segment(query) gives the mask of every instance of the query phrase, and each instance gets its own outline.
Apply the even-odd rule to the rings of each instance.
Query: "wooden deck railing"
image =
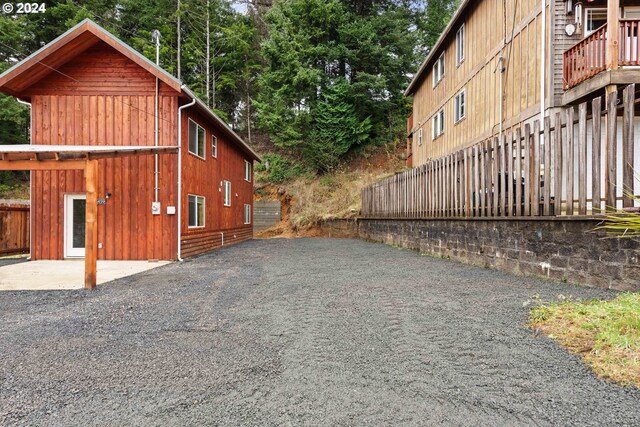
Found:
[[[601,98],[596,98],[591,105],[592,117],[588,118],[588,103],[580,104],[577,114],[573,106],[551,118],[547,117],[542,127],[538,121],[532,127],[528,124],[501,138],[494,138],[385,179],[362,189],[362,217],[425,218],[450,217],[509,217],[594,215],[599,214],[611,207],[633,207],[635,202],[624,189],[630,189],[632,193],[640,194],[640,183],[634,181],[634,166],[640,162],[640,143],[634,137],[634,104],[635,85],[629,85],[624,91],[622,119],[604,121]],[[618,93],[612,93],[608,97],[604,111],[608,117],[617,117]],[[622,126],[621,138],[618,138],[617,126]]]
[[[565,90],[573,87],[606,69],[606,39],[607,25],[605,24],[593,33],[582,40],[564,53],[563,76]]]
[[[563,73],[565,90],[569,89],[605,70],[606,66],[607,24],[605,24],[593,33],[582,40],[564,53]],[[620,30],[619,47],[619,66],[640,66],[640,40],[638,36],[640,28],[640,19],[621,19],[619,26]]]
[[[620,21],[620,49],[619,66],[640,66],[640,45],[638,37],[638,32],[640,25],[640,19],[624,19]]]

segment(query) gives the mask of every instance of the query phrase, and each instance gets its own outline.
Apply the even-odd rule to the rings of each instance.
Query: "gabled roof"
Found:
[[[0,75],[0,91],[19,97],[22,92],[47,75],[53,72],[76,56],[100,41],[104,42],[154,76],[184,97],[196,100],[195,107],[209,119],[219,127],[238,145],[241,150],[257,161],[262,161],[254,150],[203,102],[179,80],[119,39],[102,27],[88,18],[81,22],[28,57],[13,66]]]
[[[405,96],[410,96],[416,92],[421,82],[427,74],[430,63],[440,55],[440,50],[442,46],[454,27],[458,25],[461,16],[466,9],[468,5],[476,4],[470,0],[462,0],[460,5],[454,14],[449,23],[436,42],[417,72],[404,93]]]
[[[18,63],[0,75],[0,88],[5,92],[16,95],[42,78],[55,70],[77,55],[100,41],[104,42],[129,59],[156,77],[179,93],[183,84],[177,79],[91,20],[86,19],[81,22],[28,57]]]

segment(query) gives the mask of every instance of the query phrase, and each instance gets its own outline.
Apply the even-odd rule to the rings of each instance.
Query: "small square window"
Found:
[[[212,156],[213,158],[217,158],[217,138],[214,134],[212,137]]]
[[[201,228],[205,226],[205,198],[201,196],[189,195],[188,198],[188,224],[189,228]]]
[[[231,182],[226,180],[224,182],[224,206],[231,206]]]
[[[245,181],[251,182],[251,166],[252,166],[250,162],[245,160],[244,163],[245,164],[244,177]]]
[[[188,138],[189,146],[188,148],[189,152],[203,159],[205,158],[205,129],[189,118],[189,131]]]
[[[244,207],[244,224],[251,224],[251,205],[249,204],[245,204]]]

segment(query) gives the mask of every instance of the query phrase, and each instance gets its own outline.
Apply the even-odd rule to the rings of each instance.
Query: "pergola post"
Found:
[[[97,202],[98,194],[98,160],[87,160],[85,168],[86,207],[85,245],[85,264],[84,287],[88,289],[92,289],[96,287],[97,266],[98,241],[98,229],[97,216],[98,206]]]

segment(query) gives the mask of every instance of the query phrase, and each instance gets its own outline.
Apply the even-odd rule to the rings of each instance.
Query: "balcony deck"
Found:
[[[638,34],[640,27],[640,19],[621,19],[619,23],[619,43],[618,64],[620,68],[612,70],[607,70],[606,62],[607,46],[607,23],[582,40],[564,53],[563,75],[565,92],[563,96],[563,104],[568,104],[576,101],[588,94],[612,84],[640,83],[640,41]]]

